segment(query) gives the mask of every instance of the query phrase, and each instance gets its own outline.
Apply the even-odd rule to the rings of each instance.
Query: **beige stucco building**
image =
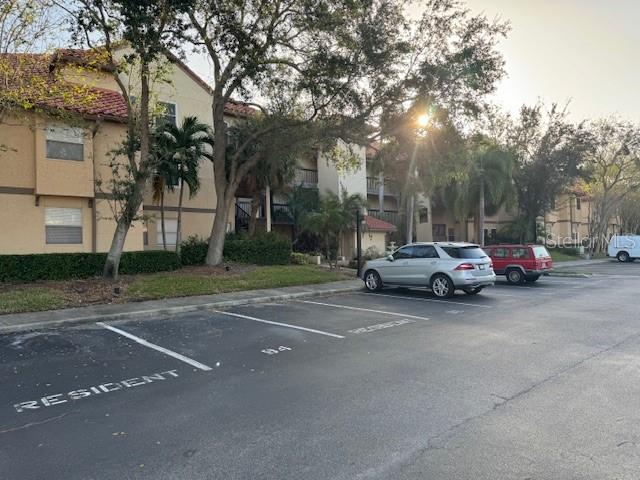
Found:
[[[112,175],[109,165],[114,150],[120,146],[126,132],[126,106],[111,71],[81,68],[88,52],[61,49],[53,55],[26,55],[20,65],[29,65],[29,75],[37,74],[47,81],[67,82],[71,85],[85,85],[83,100],[77,104],[64,105],[62,119],[46,114],[50,105],[30,111],[18,111],[0,121],[0,145],[5,145],[0,155],[3,165],[0,176],[0,222],[4,227],[0,234],[0,254],[50,253],[55,252],[103,252],[109,249],[115,228],[109,192],[104,190]],[[175,57],[161,67],[168,71],[168,80],[153,85],[153,99],[168,120],[179,124],[186,116],[195,116],[203,123],[211,124],[212,97],[208,86]],[[190,235],[209,236],[216,208],[216,200],[212,164],[204,160],[200,168],[201,188],[193,198],[184,198],[183,225],[184,238]],[[145,195],[139,221],[135,222],[127,236],[125,251],[160,247],[159,207],[153,203],[150,189]],[[175,242],[175,224],[178,203],[176,191],[166,193],[165,206],[168,243]],[[225,111],[230,120],[249,115],[250,109],[241,104],[230,103]],[[134,96],[137,88],[124,73],[121,77],[129,87]],[[232,214],[229,229],[234,229]]]
[[[126,132],[126,106],[111,71],[84,67],[90,52],[76,50],[61,50],[52,55],[25,56],[37,75],[86,87],[87,99],[80,105],[64,105],[64,111],[71,114],[63,120],[47,116],[44,110],[19,112],[0,121],[0,145],[6,145],[6,150],[0,153],[4,167],[0,172],[0,221],[5,227],[0,234],[0,254],[16,254],[62,252],[103,252],[109,249],[115,227],[110,194],[105,189],[112,175],[109,165],[114,150],[120,146]],[[186,116],[196,116],[202,123],[212,124],[212,93],[209,86],[177,58],[171,57],[159,67],[166,70],[165,80],[152,85],[152,98],[165,120],[179,125]],[[321,194],[328,191],[367,195],[365,148],[338,143],[338,148],[348,149],[362,160],[357,168],[340,171],[318,150],[300,158],[295,183],[318,189]],[[204,159],[199,171],[201,188],[193,198],[184,197],[182,239],[192,236],[207,238],[210,234],[217,206],[212,163]],[[163,247],[159,205],[155,203],[149,186],[140,211],[140,221],[135,222],[127,236],[125,250],[159,249]],[[364,215],[362,245],[364,250],[372,246],[384,252],[388,232],[395,230],[394,225]],[[177,187],[173,192],[166,190],[164,202],[166,248],[175,248],[178,194]],[[272,192],[272,229],[284,235],[292,235],[292,226],[282,192]],[[243,225],[243,214],[251,210],[240,189],[234,210],[229,215],[228,231],[236,230],[236,219]],[[230,102],[225,111],[228,123],[234,122],[253,114],[254,110],[238,102]],[[344,236],[341,252],[346,258],[353,255],[356,241],[355,230]],[[120,78],[134,97],[138,94],[133,75],[121,74]],[[266,230],[265,211],[260,210],[261,226]]]

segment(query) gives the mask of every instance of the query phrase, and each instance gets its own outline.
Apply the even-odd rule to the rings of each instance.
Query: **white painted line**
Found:
[[[308,301],[300,300],[299,303],[304,303],[317,305],[329,307],[346,309],[359,311],[363,311],[375,313],[383,314],[407,318],[413,318],[421,320],[430,320],[429,318],[401,313],[385,311],[370,309],[359,307],[355,307],[343,305],[318,302],[312,301]]]
[[[272,321],[257,318],[245,315],[223,311],[213,310],[213,312],[225,315],[244,319],[262,323],[295,329],[328,336],[341,339],[343,339],[346,337],[340,335],[318,330],[295,325]]]
[[[212,370],[210,367],[178,353],[152,343],[118,328],[106,324],[102,322],[97,322],[96,324],[132,340],[142,345],[160,352],[179,360],[204,371],[208,371]]]
[[[470,306],[484,308],[494,308],[493,306],[477,304],[461,302],[449,300],[445,300],[426,298],[420,298],[407,296],[386,294],[376,293],[369,293],[355,292],[362,295],[381,296],[386,297],[427,302],[444,303],[454,304],[466,306]]]
[[[357,334],[368,333],[390,328],[394,327],[408,324],[415,323],[415,320],[407,319],[403,319],[401,320],[395,320],[390,322],[363,327],[350,330],[349,329],[349,333]]]

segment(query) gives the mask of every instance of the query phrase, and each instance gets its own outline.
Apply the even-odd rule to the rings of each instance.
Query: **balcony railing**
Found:
[[[366,177],[367,185],[367,193],[377,195],[379,194],[379,190],[380,182],[378,177]],[[384,187],[384,196],[393,196],[395,195],[390,186],[388,182],[385,182]]]
[[[316,170],[298,168],[296,170],[295,177],[294,181],[295,185],[301,185],[305,187],[312,188],[316,188],[318,183],[318,171]]]
[[[274,203],[272,206],[272,222],[275,223],[285,224],[289,224],[293,223],[291,212],[289,206],[286,204],[278,204]]]
[[[398,224],[398,217],[399,215],[397,211],[384,211],[368,209],[368,214],[373,217],[387,222],[397,226]]]

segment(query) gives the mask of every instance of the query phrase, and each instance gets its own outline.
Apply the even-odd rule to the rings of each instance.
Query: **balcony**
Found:
[[[272,206],[272,223],[277,224],[292,224],[293,222],[290,209],[287,204],[281,204],[274,203]]]
[[[380,183],[378,177],[366,177],[367,185],[367,194],[378,195],[379,193],[379,187]],[[384,196],[395,196],[388,182],[385,182],[384,189]]]
[[[307,188],[317,188],[318,180],[318,171],[309,169],[297,168],[295,173],[294,184],[297,185],[301,185]]]
[[[397,226],[398,225],[399,215],[397,211],[384,211],[368,209],[368,215],[373,217],[387,222]]]

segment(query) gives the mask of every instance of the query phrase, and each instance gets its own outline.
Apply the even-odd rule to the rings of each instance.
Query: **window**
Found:
[[[534,246],[533,249],[534,254],[535,258],[545,258],[550,257],[550,255],[546,248],[543,246]]]
[[[508,258],[509,254],[508,252],[509,252],[507,248],[498,247],[493,251],[493,255],[491,255],[495,258]]]
[[[162,115],[160,117],[162,121],[174,126],[178,125],[177,124],[177,109],[175,103],[163,102],[158,102],[160,106],[162,106],[164,110]]]
[[[530,258],[529,252],[528,248],[513,248],[512,251],[512,258],[517,259],[526,259]]]
[[[473,246],[474,247],[441,247],[449,256],[453,258],[468,259],[475,259],[484,258],[488,256],[481,248]]]
[[[433,240],[436,241],[446,241],[446,225],[444,224],[433,224],[432,228]]]
[[[165,219],[165,229],[166,245],[174,246],[176,244],[177,234],[177,219]],[[163,246],[162,223],[160,219],[157,219],[156,223],[157,231],[157,239],[156,244],[159,246]]]
[[[406,246],[408,247],[403,247],[397,250],[393,255],[394,259],[398,260],[399,259],[408,259],[413,257],[413,251],[414,247],[412,246]]]
[[[44,209],[45,219],[45,238],[46,244],[82,244],[82,210],[74,208],[50,208],[48,207]]]
[[[576,197],[576,210],[581,210],[581,199],[578,197]]]
[[[417,245],[413,247],[412,258],[439,258],[436,250],[434,246],[428,245]]]
[[[420,208],[419,211],[419,223],[428,223],[429,221],[429,213],[428,208]]]
[[[455,229],[453,228],[448,228],[448,236],[447,234],[448,241],[452,241],[451,242],[455,241]]]
[[[46,129],[46,157],[52,159],[57,159],[79,161],[84,161],[84,131],[80,128],[76,128],[60,125],[49,125]]]

